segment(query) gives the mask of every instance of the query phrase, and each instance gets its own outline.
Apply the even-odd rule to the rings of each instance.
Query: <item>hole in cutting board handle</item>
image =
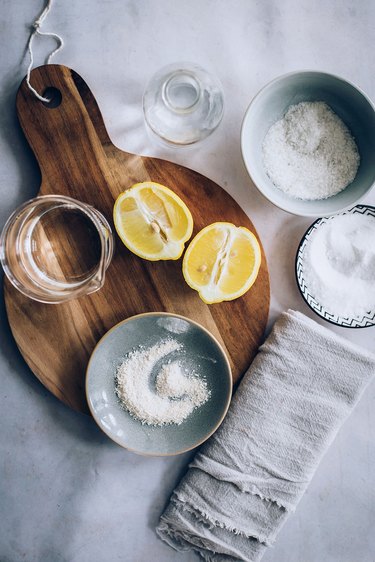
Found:
[[[43,97],[47,98],[50,100],[47,102],[42,102],[44,106],[50,109],[53,109],[59,107],[62,101],[62,95],[60,91],[56,88],[52,87],[48,87],[43,93]]]

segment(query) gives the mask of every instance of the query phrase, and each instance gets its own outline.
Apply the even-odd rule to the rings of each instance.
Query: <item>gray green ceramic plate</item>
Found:
[[[159,456],[177,454],[190,450],[205,441],[219,426],[224,418],[230,403],[232,388],[231,369],[224,350],[218,342],[205,328],[185,317],[166,313],[147,313],[132,317],[116,325],[104,335],[95,348],[88,364],[86,376],[86,392],[89,408],[99,427],[113,440],[125,448],[139,454]],[[179,425],[150,426],[142,423],[131,416],[121,403],[116,393],[116,370],[128,352],[141,346],[146,349],[169,338],[175,339],[182,344],[181,359],[185,368],[194,372],[205,380],[210,391],[210,397],[207,402],[193,411],[188,418]]]

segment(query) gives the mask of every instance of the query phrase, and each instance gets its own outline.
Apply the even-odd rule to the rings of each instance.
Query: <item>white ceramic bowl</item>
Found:
[[[314,71],[302,71],[284,75],[267,84],[254,98],[247,109],[242,125],[241,138],[241,149],[245,165],[254,183],[261,193],[274,204],[285,211],[298,215],[309,216],[326,216],[340,212],[358,203],[370,190],[375,182],[375,108],[369,98],[357,87],[341,78],[330,74]],[[281,118],[290,106],[305,101],[325,101],[348,127],[354,136],[361,158],[360,166],[354,181],[341,192],[327,199],[311,201],[293,198],[274,186],[271,180],[267,175],[263,165],[262,148],[263,140],[271,125]]]

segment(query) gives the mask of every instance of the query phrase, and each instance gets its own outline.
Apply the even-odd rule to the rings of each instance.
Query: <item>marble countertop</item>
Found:
[[[372,0],[283,0],[240,0],[233,2],[222,0],[79,0],[56,0],[44,28],[62,34],[66,45],[54,61],[72,67],[84,77],[95,94],[113,142],[129,152],[163,157],[196,169],[222,185],[236,199],[252,219],[262,239],[270,267],[272,293],[270,326],[280,312],[291,307],[313,316],[300,297],[294,279],[293,261],[298,242],[311,220],[286,214],[264,199],[251,182],[242,163],[239,140],[241,120],[251,99],[266,82],[283,73],[299,69],[318,69],[341,75],[357,84],[375,99],[375,77],[368,64],[373,52],[375,5]],[[9,331],[2,297],[0,301],[0,372],[1,376],[0,475],[0,562],[149,562],[196,561],[193,553],[178,554],[158,540],[153,529],[168,498],[192,453],[172,458],[142,458],[124,450],[109,440],[88,417],[72,412],[51,395],[32,374],[19,353]],[[263,557],[264,562],[375,562],[375,384],[371,385],[331,446],[298,509],[284,527],[274,547]],[[182,60],[195,61],[215,73],[223,83],[226,101],[225,118],[216,132],[207,140],[188,149],[163,148],[149,138],[143,123],[141,104],[143,90],[152,74],[163,65]],[[16,205],[37,194],[41,174],[17,123],[14,106],[15,92],[29,64],[25,50],[30,25],[43,6],[42,1],[0,0],[1,25],[0,56],[0,228]],[[375,328],[353,331],[336,328],[337,332],[367,348],[375,349]],[[47,38],[35,42],[36,64],[41,64],[55,42]],[[375,205],[375,192],[364,201]]]

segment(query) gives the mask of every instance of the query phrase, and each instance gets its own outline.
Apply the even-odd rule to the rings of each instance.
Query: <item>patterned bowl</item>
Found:
[[[306,249],[311,239],[321,225],[326,223],[335,217],[324,217],[317,220],[310,226],[302,238],[297,251],[295,265],[295,272],[298,287],[302,296],[309,307],[322,318],[331,323],[342,327],[353,328],[363,328],[375,326],[375,309],[362,316],[351,317],[339,316],[328,311],[319,301],[318,295],[312,294],[305,280],[304,273],[304,265],[306,257]],[[340,214],[357,214],[375,217],[375,207],[366,205],[358,205]]]

